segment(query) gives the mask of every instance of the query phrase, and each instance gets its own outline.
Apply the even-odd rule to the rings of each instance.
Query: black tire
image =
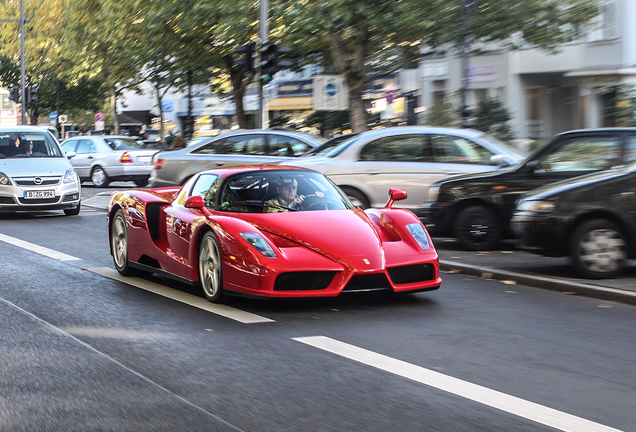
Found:
[[[569,246],[569,251],[575,267],[583,277],[591,279],[613,278],[620,274],[624,268],[628,255],[628,248],[625,236],[620,226],[610,220],[602,219],[594,219],[583,223],[574,230]]]
[[[108,186],[110,184],[110,180],[104,169],[100,166],[95,166],[91,172],[91,180],[94,185],[99,188],[103,188]]]
[[[370,208],[370,202],[366,195],[360,191],[356,189],[347,187],[343,187],[342,189],[355,206],[364,209]]]
[[[135,183],[137,187],[145,187],[147,186],[149,182],[148,179],[136,179],[138,180],[134,180],[134,184]]]
[[[123,276],[130,276],[138,274],[139,272],[130,267],[128,257],[128,243],[127,226],[124,214],[122,210],[117,210],[113,218],[109,234],[112,254],[116,270]]]
[[[217,239],[213,232],[209,231],[202,236],[199,248],[198,268],[200,284],[205,296],[210,302],[217,303],[221,302],[224,297],[222,277],[222,259],[219,244]]]
[[[467,250],[489,250],[494,248],[501,239],[502,231],[501,223],[494,211],[486,206],[480,205],[467,207],[460,211],[455,220],[454,229],[454,234],[460,245]]]
[[[82,202],[78,203],[77,207],[70,209],[64,209],[64,211],[65,215],[70,216],[78,215],[80,213],[81,207],[81,203]]]

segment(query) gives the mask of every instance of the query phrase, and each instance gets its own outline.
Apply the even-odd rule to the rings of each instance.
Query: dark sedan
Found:
[[[433,236],[453,235],[466,250],[484,250],[493,248],[501,238],[509,234],[509,226],[516,200],[524,193],[541,186],[563,180],[628,164],[636,160],[636,128],[606,128],[565,132],[556,136],[519,165],[500,171],[452,177],[435,183],[429,190],[429,200],[422,208],[424,222]]]
[[[579,273],[586,278],[598,279],[615,277],[619,274],[628,259],[636,256],[636,162],[628,167],[600,172],[543,187],[523,196],[519,201],[511,223],[511,227],[522,248],[535,253],[548,256],[570,256]]]

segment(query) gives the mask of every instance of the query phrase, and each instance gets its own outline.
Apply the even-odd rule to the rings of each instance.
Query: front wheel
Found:
[[[147,186],[149,182],[148,179],[138,179],[134,181],[137,187],[145,187]]]
[[[109,186],[110,180],[107,174],[101,166],[97,166],[92,169],[91,175],[91,180],[93,184],[97,187],[101,188]]]
[[[135,270],[130,267],[128,257],[128,240],[126,220],[122,210],[117,210],[113,219],[110,231],[110,237],[111,249],[116,269],[122,276],[130,276],[136,274]]]
[[[592,279],[612,278],[617,276],[624,267],[627,257],[627,243],[621,228],[615,223],[609,220],[597,219],[585,222],[575,230],[570,243],[570,255],[577,270],[584,277]]]
[[[454,231],[455,236],[462,247],[468,250],[488,250],[494,248],[500,240],[502,229],[501,224],[493,210],[483,205],[466,207],[458,215],[456,219]]]
[[[204,295],[210,302],[217,303],[221,302],[224,295],[222,285],[222,266],[220,249],[216,236],[211,232],[206,232],[203,236],[199,248],[199,267],[198,269],[200,282]]]

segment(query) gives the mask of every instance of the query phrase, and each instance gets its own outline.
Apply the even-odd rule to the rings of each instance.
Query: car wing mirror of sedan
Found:
[[[510,166],[510,164],[506,156],[505,155],[497,154],[499,155],[495,155],[491,156],[490,160],[495,163],[500,167],[502,168]]]
[[[389,199],[386,204],[384,208],[391,208],[395,201],[403,200],[407,198],[407,194],[404,190],[396,188],[393,188],[389,189]]]
[[[76,156],[78,154],[74,151],[66,151],[65,154],[66,158],[69,159],[70,159]]]
[[[191,196],[186,200],[185,205],[186,208],[197,209],[201,210],[204,214],[209,215],[209,213],[207,209],[206,208],[204,199],[200,196]]]

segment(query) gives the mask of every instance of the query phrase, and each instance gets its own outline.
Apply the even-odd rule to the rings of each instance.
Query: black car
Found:
[[[518,203],[511,222],[511,228],[523,249],[546,256],[570,256],[576,268],[583,277],[595,279],[614,277],[620,273],[627,259],[636,257],[636,162],[630,166],[596,173],[542,187],[522,196]]]
[[[629,164],[636,161],[636,128],[602,128],[565,132],[556,136],[518,165],[499,171],[451,177],[436,183],[429,190],[429,202],[422,206],[422,218],[432,236],[454,236],[466,250],[486,250],[495,247],[500,239],[510,234],[509,228],[516,201],[522,194],[544,185],[583,175]]]

